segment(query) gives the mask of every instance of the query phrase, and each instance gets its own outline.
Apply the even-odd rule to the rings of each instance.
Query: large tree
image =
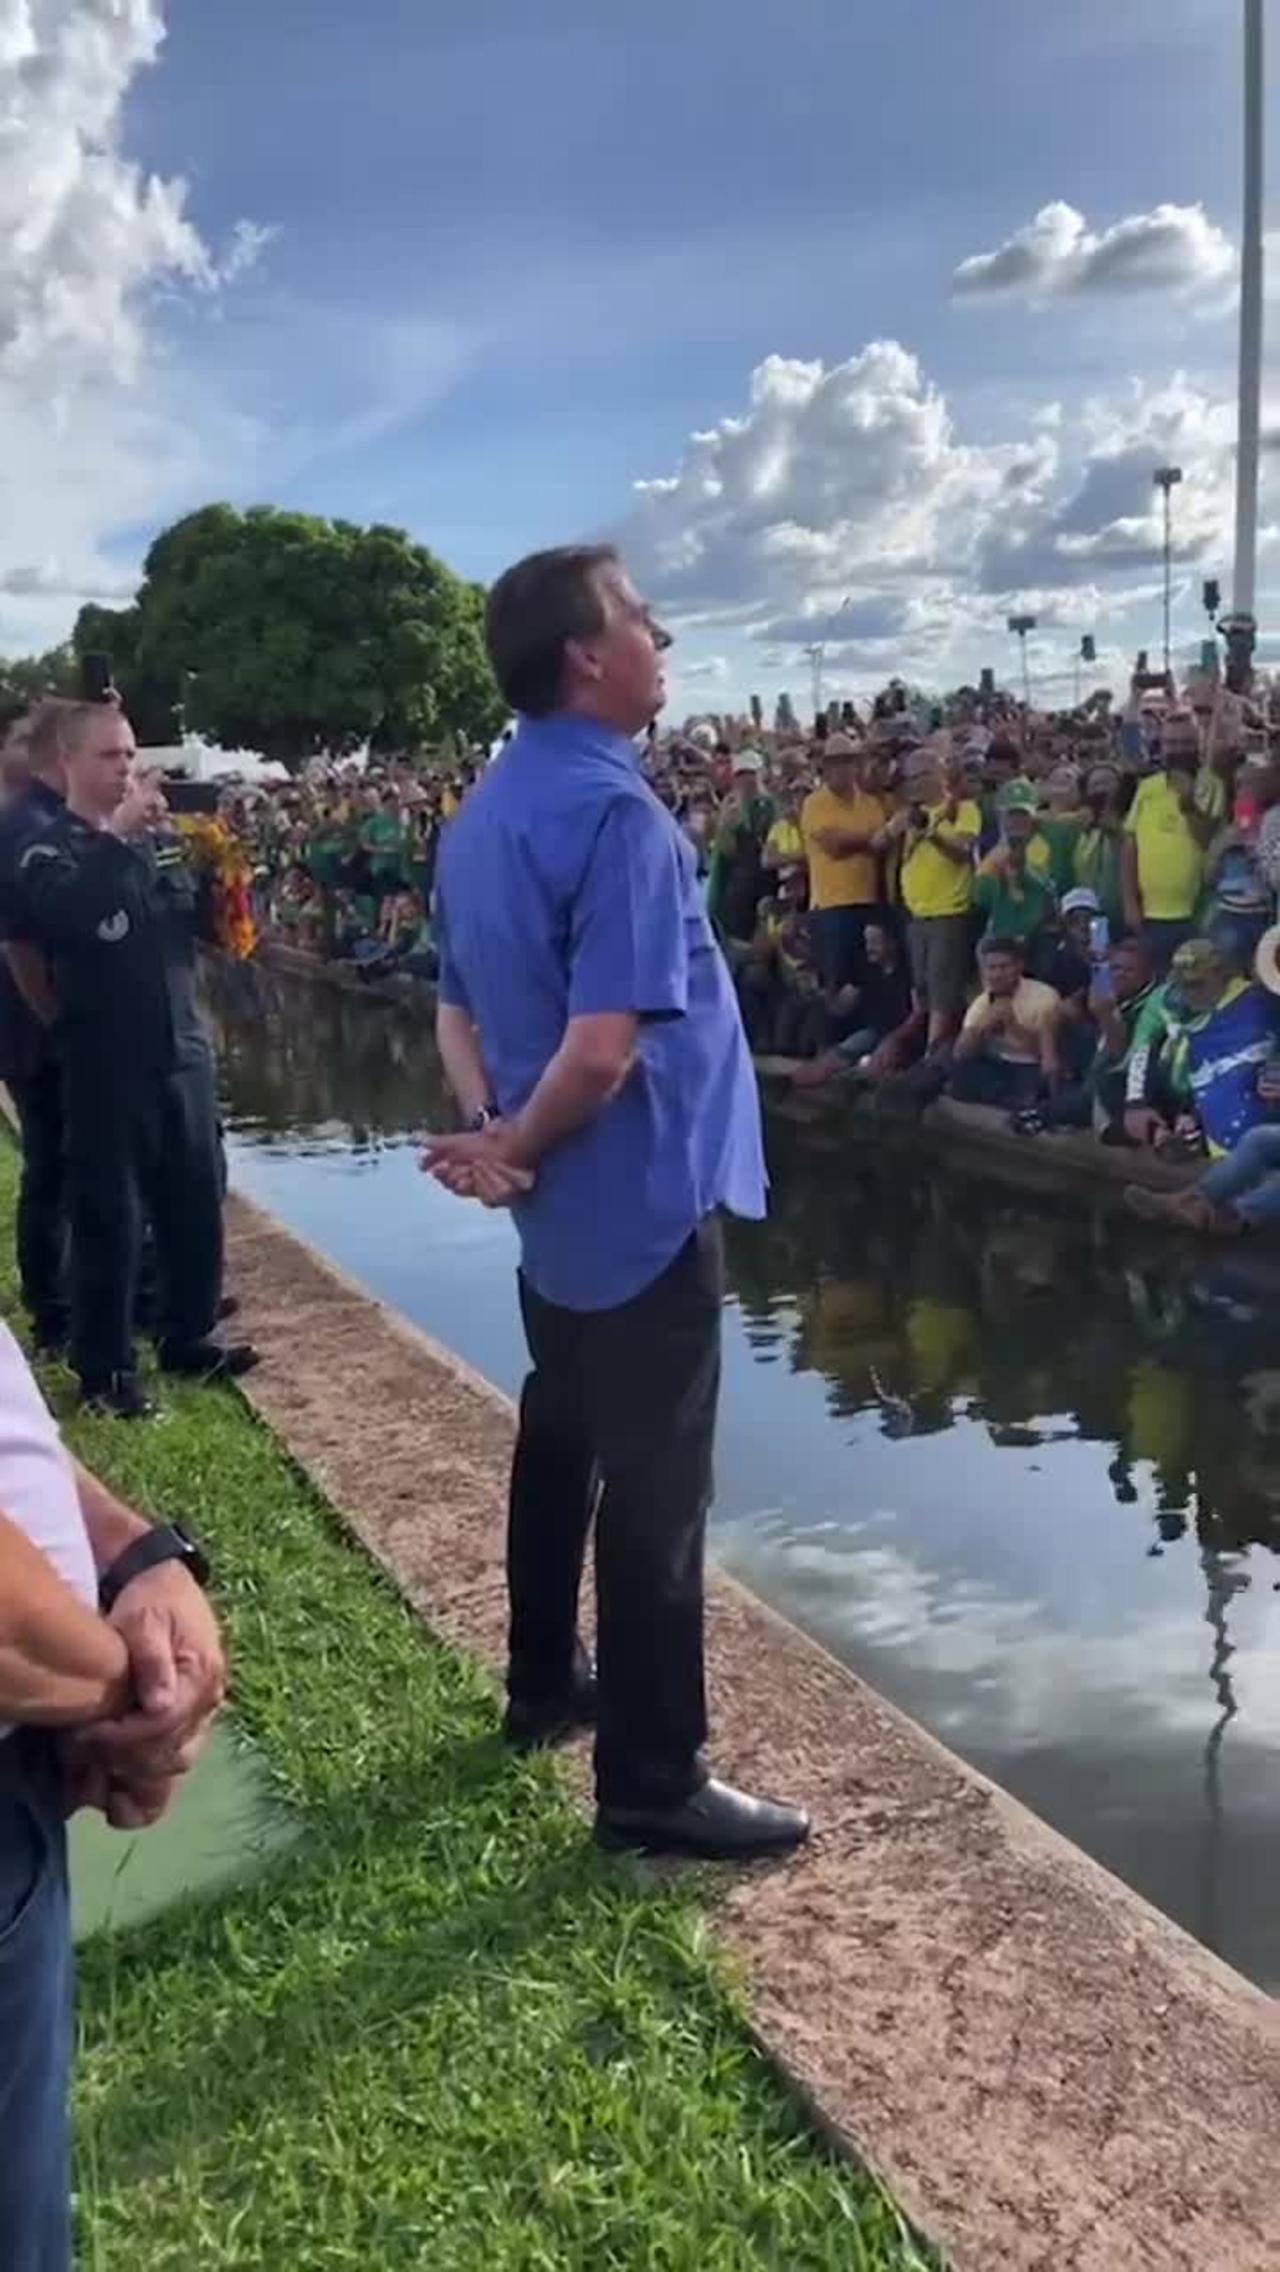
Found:
[[[10,659],[0,658],[0,726],[20,714],[45,695],[67,696],[75,693],[78,682],[78,661],[69,643],[39,655]]]
[[[503,716],[482,643],[483,592],[450,572],[431,552],[394,527],[358,525],[263,507],[243,512],[220,503],[191,514],[157,537],[150,550],[137,603],[124,612],[85,607],[73,635],[78,654],[102,647],[112,654],[119,686],[146,740],[170,739],[179,707],[187,724],[230,747],[247,746],[295,767],[316,751],[345,752],[369,740],[376,748],[415,748],[446,733],[473,738],[490,737]]]

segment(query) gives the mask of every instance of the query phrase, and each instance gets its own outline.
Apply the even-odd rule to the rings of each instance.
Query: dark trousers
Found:
[[[72,1355],[83,1383],[100,1388],[113,1374],[133,1368],[133,1329],[144,1211],[151,1224],[158,1283],[155,1328],[162,1346],[183,1350],[207,1338],[215,1326],[222,1271],[222,1191],[212,1058],[194,1054],[173,1072],[118,1072],[106,1078],[96,1063],[71,1063],[68,1072],[68,1147],[72,1241]]]
[[[979,1056],[955,1062],[947,1080],[947,1092],[954,1100],[1015,1111],[1027,1109],[1036,1103],[1043,1083],[1040,1069],[1035,1063],[1020,1063]]]
[[[52,1056],[36,1070],[21,1076],[10,1076],[7,1083],[18,1118],[22,1142],[21,1176],[17,1215],[16,1247],[23,1301],[41,1335],[59,1340],[67,1323],[66,1125],[61,1064]]]
[[[1196,935],[1197,926],[1194,919],[1163,919],[1147,918],[1140,925],[1141,936],[1148,949],[1157,978],[1166,978],[1174,954],[1180,946]]]
[[[703,1560],[720,1370],[723,1257],[719,1221],[709,1218],[689,1240],[669,1267],[636,1298],[612,1310],[576,1313],[545,1301],[522,1279],[519,1298],[533,1367],[524,1385],[511,1480],[508,1546],[511,1696],[534,1703],[561,1695],[569,1685],[577,1649],[577,1606],[587,1536],[594,1513],[599,1701],[595,1781],[602,1806],[679,1805],[705,1778],[699,1754],[706,1735],[703,1647]]]
[[[835,988],[862,981],[866,966],[864,941],[867,924],[877,923],[892,929],[892,919],[887,910],[879,905],[865,904],[810,911],[809,931],[815,965],[824,985]]]
[[[68,2096],[72,2043],[72,1962],[64,1827],[51,1743],[35,1730],[21,1730],[0,1742],[0,2259],[7,2272],[68,2272],[71,2265]]]

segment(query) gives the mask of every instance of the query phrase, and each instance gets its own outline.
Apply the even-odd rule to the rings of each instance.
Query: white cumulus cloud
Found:
[[[1232,242],[1200,205],[1159,204],[1148,212],[1126,216],[1101,232],[1090,229],[1082,213],[1058,199],[1043,206],[1029,222],[994,249],[969,256],[955,270],[951,286],[955,297],[1017,297],[1038,304],[1057,298],[1087,294],[1162,292],[1184,294],[1222,283],[1235,266]]]
[[[189,215],[185,183],[148,174],[127,154],[122,141],[125,100],[138,74],[156,61],[165,33],[158,0],[0,0],[0,420],[5,436],[4,512],[0,517],[0,591],[12,604],[0,612],[0,648],[62,628],[75,599],[120,588],[120,571],[102,552],[116,529],[152,515],[186,491],[203,441],[239,453],[248,429],[216,413],[198,384],[177,388],[156,349],[152,318],[158,293],[214,294],[259,258],[269,234],[248,221],[238,225],[224,251],[210,246]]]
[[[762,666],[796,669],[802,647],[824,641],[833,664],[882,673],[898,668],[937,678],[1003,633],[1007,613],[1027,607],[1068,657],[1082,630],[1148,617],[1159,589],[1162,527],[1154,470],[1169,461],[1184,468],[1174,499],[1174,555],[1184,579],[1193,565],[1221,571],[1228,562],[1233,478],[1233,413],[1229,402],[1177,372],[1157,385],[1133,379],[1096,398],[1029,408],[1011,421],[1009,434],[968,442],[945,396],[901,344],[877,340],[835,367],[770,355],[750,376],[743,405],[691,437],[675,469],[641,483],[621,539],[641,584],[688,638],[749,641]]]

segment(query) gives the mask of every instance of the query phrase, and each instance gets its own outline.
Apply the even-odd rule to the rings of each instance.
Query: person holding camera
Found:
[[[66,789],[66,811],[19,847],[15,878],[21,927],[49,956],[64,1067],[71,1241],[71,1354],[87,1403],[124,1418],[144,1417],[151,1410],[136,1371],[133,1324],[144,1206],[151,1224],[160,1281],[157,1337],[161,1366],[172,1373],[207,1379],[243,1373],[257,1360],[249,1344],[223,1348],[214,1338],[222,1275],[222,1187],[212,1054],[195,1001],[196,887],[180,839],[166,827],[166,805],[157,781],[135,770],[136,746],[129,722],[115,700],[59,704],[49,726],[59,739]]]
[[[1205,884],[1209,847],[1225,816],[1225,792],[1221,778],[1201,761],[1199,727],[1190,710],[1169,710],[1160,728],[1159,768],[1140,781],[1126,819],[1122,875],[1126,924],[1145,938],[1158,976],[1164,977],[1177,950],[1195,935],[1197,912]]]
[[[972,800],[950,794],[937,745],[918,750],[905,766],[901,806],[880,834],[880,848],[900,855],[899,888],[909,919],[909,946],[916,1005],[927,1013],[927,1049],[934,1052],[955,1038],[964,1011],[971,973],[971,925],[975,853],[981,831],[981,814]]]

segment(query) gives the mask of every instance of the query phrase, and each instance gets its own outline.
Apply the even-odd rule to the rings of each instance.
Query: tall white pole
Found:
[[[1238,618],[1254,616],[1263,304],[1263,248],[1262,225],[1264,160],[1263,112],[1264,90],[1263,47],[1263,0],[1244,0],[1244,153],[1240,315],[1238,421],[1233,612]]]
[[[1171,572],[1172,560],[1171,487],[1165,483],[1163,493],[1163,662],[1166,675],[1171,672]]]

